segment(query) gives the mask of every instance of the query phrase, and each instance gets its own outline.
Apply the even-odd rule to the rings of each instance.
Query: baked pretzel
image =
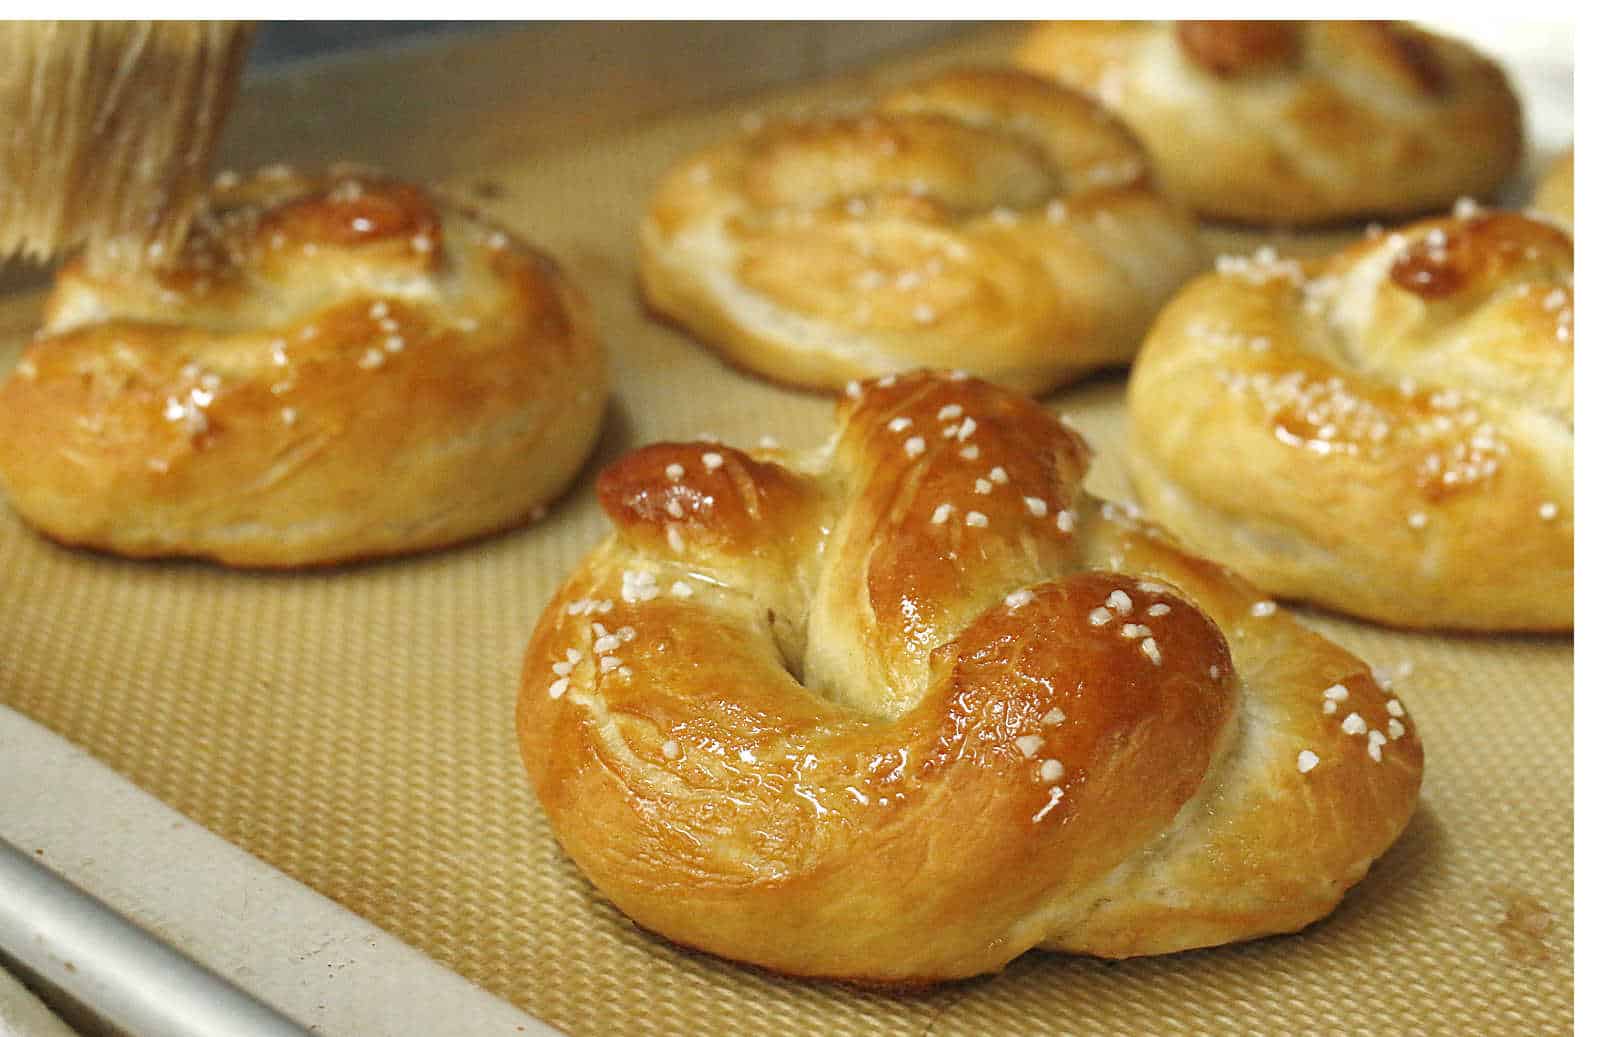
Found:
[[[1039,25],[1025,39],[1016,56],[1020,65],[1089,91],[1125,120],[1150,150],[1163,183],[1175,196],[1206,217],[1278,225],[1318,224],[1367,216],[1401,216],[1446,208],[1460,196],[1488,197],[1515,171],[1522,151],[1521,108],[1500,67],[1463,43],[1407,25],[1378,22],[1185,22],[1064,22]]]
[[[849,380],[920,366],[961,367],[1015,388],[1040,392],[1093,369],[1128,362],[1161,302],[1206,261],[1188,218],[1154,191],[1143,151],[1127,131],[1089,98],[1015,71],[962,71],[894,91],[867,114],[807,121],[778,121],[689,157],[666,175],[642,224],[640,262],[646,301],[743,367],[799,385],[839,389]]]
[[[310,176],[275,167],[243,181],[225,175],[177,261],[155,272],[115,261],[95,270],[79,259],[61,271],[45,308],[44,325],[0,389],[0,478],[21,516],[52,538],[133,556],[193,555],[242,566],[298,566],[431,548],[523,523],[574,476],[595,441],[606,396],[605,362],[584,301],[549,260],[491,225],[408,184],[348,167]]]
[[[1573,621],[1573,255],[1571,238],[1549,223],[1462,206],[1459,215],[1376,235],[1326,261],[1300,263],[1270,256],[1222,259],[1217,272],[1193,281],[1161,314],[1135,367],[1128,389],[1130,474],[1150,514],[1192,548],[1229,565],[1270,591],[1395,625],[1496,630],[1567,630]]]
[[[524,758],[555,835],[583,872],[631,918],[671,940],[785,973],[899,985],[994,971],[1033,946],[1116,958],[1167,952],[1298,929],[1327,913],[1403,830],[1418,795],[1423,751],[1402,706],[1358,659],[1299,625],[1239,578],[1177,550],[1161,533],[1080,489],[1091,456],[1083,440],[1030,400],[970,378],[913,374],[858,388],[840,402],[836,439],[811,457],[699,443],[650,445],[604,470],[597,491],[616,532],[580,563],[541,617],[526,655],[517,720]]]

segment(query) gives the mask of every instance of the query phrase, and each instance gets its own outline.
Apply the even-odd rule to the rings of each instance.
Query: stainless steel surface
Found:
[[[324,1037],[406,1037],[462,1034],[525,1037],[558,1033],[329,900],[267,866],[124,780],[87,752],[13,710],[0,704],[0,839],[19,849],[30,866],[24,873],[11,854],[0,858],[0,966],[12,970],[84,1037],[153,1033],[232,1035],[285,1032],[245,1028],[230,1015],[223,1029],[210,1025],[217,1006],[155,1006],[203,1028],[138,1030],[147,998],[206,997],[211,985],[175,989],[167,979],[148,989],[144,978],[176,947],[212,979],[219,977]],[[134,1017],[112,1018],[124,1002],[86,1002],[131,981]],[[40,867],[48,870],[45,888],[65,886],[49,904],[33,900]],[[93,946],[109,915],[113,940],[132,937],[109,948]],[[154,941],[170,946],[153,957],[142,957]]]
[[[0,841],[0,949],[94,1016],[114,1022],[118,1030],[144,1037],[305,1037],[309,1031],[156,938],[57,875],[8,842]]]

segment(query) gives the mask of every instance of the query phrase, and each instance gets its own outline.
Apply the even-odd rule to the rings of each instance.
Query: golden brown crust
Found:
[[[156,273],[70,264],[59,276],[40,331],[0,390],[0,473],[16,511],[50,537],[132,556],[203,555],[232,565],[273,567],[318,564],[436,547],[522,523],[571,480],[594,443],[606,396],[604,362],[584,300],[549,260],[473,216],[400,182],[347,168],[312,177],[278,168],[217,190],[213,209],[190,234],[182,262]]]
[[[1297,929],[1326,914],[1406,825],[1419,789],[1423,751],[1401,706],[1376,685],[1365,664],[1282,615],[1261,615],[1257,592],[1220,568],[1183,555],[1161,534],[1081,492],[1089,452],[1081,439],[1028,399],[972,379],[914,373],[857,389],[840,403],[838,436],[816,456],[752,455],[717,444],[661,444],[626,455],[602,475],[598,494],[617,531],[581,563],[540,619],[525,657],[517,734],[536,791],[562,845],[600,890],[639,923],[677,942],[788,973],[899,985],[990,972],[1034,945],[1115,957],[1164,952]]]
[[[1573,304],[1571,239],[1550,225],[1514,214],[1464,210],[1457,218],[1422,222],[1365,241],[1324,262],[1224,259],[1217,273],[1195,280],[1169,305],[1153,328],[1129,382],[1130,471],[1149,513],[1188,545],[1235,568],[1268,590],[1399,626],[1508,630],[1570,630],[1573,618]]]
[[[1126,120],[1150,151],[1165,188],[1206,217],[1276,225],[1313,225],[1370,216],[1401,216],[1444,208],[1461,196],[1487,198],[1514,172],[1523,149],[1520,107],[1500,67],[1459,41],[1395,22],[1062,22],[1041,24],[1028,35],[1016,56],[1022,66],[1091,92]]]
[[[790,383],[837,389],[849,380],[923,365],[963,368],[1025,391],[1041,391],[1098,367],[1127,362],[1160,303],[1204,260],[1187,218],[1153,191],[1143,153],[1130,134],[1090,99],[1019,72],[966,70],[894,91],[864,116],[774,123],[685,159],[664,178],[641,228],[641,282],[648,303],[744,367]]]

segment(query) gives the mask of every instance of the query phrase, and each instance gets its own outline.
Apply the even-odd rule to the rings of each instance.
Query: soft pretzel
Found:
[[[1279,225],[1317,224],[1368,216],[1399,216],[1446,208],[1460,196],[1488,197],[1516,169],[1522,150],[1521,108],[1500,67],[1462,42],[1406,25],[1376,22],[1070,22],[1039,25],[1025,39],[1016,58],[1024,66],[1089,91],[1124,118],[1148,147],[1166,189],[1206,217]]]
[[[1130,473],[1148,511],[1190,547],[1235,568],[1268,590],[1400,626],[1514,630],[1570,630],[1573,618],[1573,256],[1571,239],[1553,226],[1518,215],[1462,208],[1458,217],[1422,222],[1365,241],[1326,261],[1299,263],[1265,255],[1220,260],[1218,272],[1193,281],[1161,314],[1135,367],[1128,390]]]
[[[594,444],[606,396],[604,360],[584,301],[550,261],[477,217],[405,183],[348,168],[313,177],[275,167],[248,179],[224,178],[176,264],[159,272],[73,263],[60,272],[40,331],[0,390],[0,477],[20,515],[52,538],[133,556],[200,555],[242,566],[295,566],[431,548],[519,524],[569,482]]]
[[[561,844],[601,891],[640,924],[678,942],[786,973],[880,983],[939,981],[996,969],[1033,946],[1116,958],[1167,952],[1298,929],[1327,913],[1401,832],[1418,796],[1423,754],[1409,717],[1360,660],[1302,627],[1229,572],[1180,552],[1157,530],[1082,492],[1088,447],[1031,400],[972,379],[920,374],[887,377],[841,400],[835,441],[809,458],[702,443],[650,445],[604,471],[597,492],[616,532],[584,559],[539,620],[523,668],[517,731],[534,786]]]
[[[1575,222],[1574,151],[1569,149],[1547,167],[1537,187],[1532,205],[1533,212],[1559,222],[1570,230]]]
[[[897,90],[866,114],[821,120],[773,122],[686,159],[665,176],[640,230],[642,286],[649,305],[684,325],[736,364],[787,382],[838,389],[849,380],[920,366],[959,367],[1025,391],[1042,391],[1095,368],[1128,362],[1161,302],[1205,262],[1188,218],[1154,192],[1144,154],[1130,134],[1089,98],[1017,71],[963,71]]]

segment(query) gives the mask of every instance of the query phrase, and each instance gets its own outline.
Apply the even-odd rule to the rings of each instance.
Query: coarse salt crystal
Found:
[[[654,574],[647,571],[627,570],[623,572],[621,594],[626,603],[633,604],[654,599],[659,593]],[[603,636],[603,628],[596,632]]]

